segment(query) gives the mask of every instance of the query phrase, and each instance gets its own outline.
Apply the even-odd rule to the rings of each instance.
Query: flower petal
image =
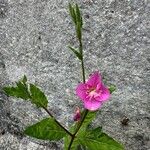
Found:
[[[101,76],[98,71],[94,73],[90,76],[90,77],[88,81],[85,83],[93,87],[96,87],[97,85],[97,84],[101,83]]]
[[[103,84],[101,87],[101,91],[102,91],[100,96],[95,98],[97,101],[101,101],[102,102],[108,100],[110,97],[110,92],[107,87],[106,88]]]
[[[100,108],[102,103],[100,101],[96,101],[95,99],[91,100],[88,100],[84,101],[84,107],[89,110],[94,111]]]
[[[83,100],[85,100],[87,95],[87,93],[86,95],[87,89],[86,84],[84,84],[80,83],[77,87],[76,89],[76,93],[78,96],[79,97]]]

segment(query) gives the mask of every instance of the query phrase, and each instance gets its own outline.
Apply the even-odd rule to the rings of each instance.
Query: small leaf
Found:
[[[75,49],[69,46],[69,48],[73,53],[74,51],[74,53],[80,61],[81,59],[82,61],[82,55]]]
[[[31,99],[31,102],[37,105],[37,107],[47,107],[48,101],[45,95],[39,88],[32,84],[30,84]]]
[[[18,82],[16,82],[17,87],[16,85],[16,87],[11,86],[13,87],[4,87],[3,89],[7,95],[16,97],[17,98],[21,98],[25,100],[30,99],[30,93],[29,93],[27,85],[20,81]]]
[[[80,29],[81,27],[82,22],[81,24],[82,21],[81,20],[81,16],[79,8],[77,4],[76,5],[76,18],[78,19],[76,19],[79,24],[80,24]]]
[[[76,14],[74,9],[70,3],[69,4],[69,8],[70,16],[71,16],[74,23],[76,24],[77,20],[76,22]]]
[[[69,2],[69,12],[72,18],[73,15],[72,13],[72,9],[73,9],[71,4]]]
[[[24,76],[22,80],[23,83],[25,84],[27,82],[27,78],[24,74]]]
[[[65,130],[64,130],[57,124],[53,118],[47,118],[45,119],[44,119],[41,121],[33,125],[26,128],[24,132],[26,135],[37,138],[37,139],[48,140],[59,140],[65,136],[66,134]]]
[[[108,134],[102,133],[98,136],[96,136],[94,137],[93,135],[97,133],[92,133],[96,131],[94,131],[93,129],[93,132],[92,132],[91,131],[92,137],[90,134],[88,134],[84,137],[78,137],[81,144],[87,147],[88,149],[89,150],[124,150],[123,146],[112,138],[107,135]]]
[[[112,93],[115,91],[116,91],[116,86],[115,85],[112,85],[108,88],[111,94]]]
[[[78,22],[77,21],[76,27],[76,31],[77,37],[79,40],[80,41],[82,37],[81,26],[82,25]]]

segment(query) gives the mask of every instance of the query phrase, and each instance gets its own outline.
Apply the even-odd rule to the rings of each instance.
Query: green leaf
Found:
[[[88,132],[86,136],[84,137],[80,137],[82,138],[78,137],[78,138],[80,142],[80,144],[81,144],[87,147],[88,149],[89,150],[124,150],[123,146],[112,138],[107,135],[108,134],[102,133],[101,134],[101,130],[98,134],[97,132],[98,136],[93,136],[96,134],[96,130],[98,129]]]
[[[29,93],[27,85],[25,83],[25,79],[22,83],[21,81],[16,82],[17,87],[16,85],[16,87],[11,86],[13,87],[4,87],[3,89],[7,95],[12,96],[19,98],[21,98],[25,100],[30,99],[30,93]]]
[[[82,60],[82,55],[75,49],[69,46],[69,49],[76,55],[79,60]]]
[[[37,105],[37,107],[47,107],[48,101],[45,95],[39,88],[32,84],[30,84],[31,99],[31,102]]]
[[[88,111],[88,112],[85,119],[84,120],[84,121],[80,129],[84,127],[88,128],[86,127],[93,121],[96,116],[97,111]],[[85,113],[84,111],[83,113]]]
[[[81,15],[81,29],[83,25],[83,20]]]
[[[66,134],[65,130],[64,130],[57,124],[53,118],[48,118],[44,119],[41,121],[33,125],[26,128],[24,132],[27,135],[38,139],[47,140],[59,140],[65,136]]]
[[[23,83],[25,84],[27,82],[27,78],[24,74],[24,76],[22,80]]]
[[[81,25],[78,21],[76,25],[76,31],[77,37],[80,41],[82,37],[81,26]]]
[[[69,145],[71,141],[71,138],[68,134],[64,139],[64,150],[68,150]],[[71,150],[78,150],[78,147],[80,143],[79,142],[77,138],[75,138],[71,146]]]
[[[115,85],[112,85],[108,88],[111,94],[112,93],[115,91],[116,91],[116,86]]]
[[[69,8],[70,16],[71,16],[74,23],[76,24],[77,20],[76,22],[76,14],[74,9],[70,3],[69,4]]]
[[[78,132],[78,135],[83,135],[83,130],[84,132],[96,116],[96,113],[98,112],[94,111],[95,112],[88,111],[88,112],[85,119],[84,118],[84,122],[83,122],[81,127],[80,128]],[[77,122],[74,124],[73,125],[70,129],[70,132],[73,133],[76,131],[80,123],[80,122],[81,121]],[[81,114],[82,118],[85,112],[86,114],[86,110],[84,110]]]
[[[96,112],[88,112],[85,119],[84,118],[84,123],[83,121],[82,125],[79,130],[76,136],[76,137],[73,142],[71,148],[71,150],[78,150],[78,146],[80,145],[80,141],[79,141],[78,137],[81,138],[79,137],[84,137],[85,135],[86,134],[87,134],[86,130],[88,126],[92,121],[95,117],[96,116]],[[68,146],[69,146],[71,140],[70,136],[66,136],[64,139],[64,150],[68,150]],[[73,134],[74,134],[77,129],[79,124],[80,124],[80,122],[76,122],[76,123],[72,125],[69,131]],[[83,116],[86,111],[83,111],[81,115]]]
[[[92,130],[88,130],[87,133],[90,137],[95,138],[99,138],[101,136],[102,132],[102,127],[98,127]]]
[[[78,5],[76,3],[76,15],[77,21],[80,25],[80,29],[82,26],[81,27],[82,24],[82,19]]]

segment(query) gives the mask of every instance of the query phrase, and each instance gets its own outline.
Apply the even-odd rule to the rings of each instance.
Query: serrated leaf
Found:
[[[101,132],[100,136],[93,137],[93,135],[91,137],[88,133],[85,137],[80,137],[82,138],[79,137],[80,144],[81,144],[87,147],[88,150],[124,150],[124,147],[119,143],[112,138],[107,135],[108,134],[102,133]],[[92,132],[90,133],[93,134]]]
[[[76,55],[79,60],[82,60],[82,55],[75,49],[69,46],[69,49]]]
[[[108,88],[111,94],[112,93],[115,91],[116,91],[116,86],[115,85],[112,85]]]
[[[4,87],[3,89],[7,95],[16,97],[17,98],[21,98],[25,100],[30,99],[30,93],[29,93],[27,85],[20,81],[18,82],[16,82],[17,87],[16,85],[16,87],[11,86],[13,87]]]
[[[24,132],[27,135],[38,139],[47,140],[59,140],[65,136],[66,134],[65,130],[64,130],[57,124],[53,118],[48,118],[44,119],[41,121],[33,125],[26,128]]]
[[[96,112],[88,112],[85,119],[84,118],[84,123],[83,121],[82,125],[79,130],[76,136],[76,137],[73,142],[71,148],[71,150],[77,150],[78,146],[80,145],[80,141],[79,141],[78,137],[84,137],[85,135],[86,134],[87,134],[86,130],[88,126],[92,121],[95,117],[96,116]],[[71,140],[70,136],[66,136],[64,139],[64,150],[68,150],[68,147]],[[80,124],[80,122],[76,122],[76,123],[72,125],[69,131],[73,134],[74,134],[77,129],[79,124]],[[81,115],[83,116],[86,111],[83,111]]]
[[[30,84],[31,99],[31,102],[37,105],[37,107],[47,107],[48,101],[46,96],[45,95],[39,88],[32,84]]]

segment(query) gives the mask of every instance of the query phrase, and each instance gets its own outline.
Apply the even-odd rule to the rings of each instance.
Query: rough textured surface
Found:
[[[113,95],[110,101],[103,106],[101,115],[95,120],[94,125],[102,124],[105,131],[113,137],[123,143],[127,150],[150,150],[150,105],[149,101],[150,73],[150,51],[148,47],[150,46],[150,39],[149,35],[150,31],[150,4],[148,0],[77,0],[82,10],[84,19],[84,48],[86,71],[86,76],[96,70],[100,70],[103,75],[107,85],[112,83],[116,85],[118,89]],[[11,83],[26,74],[29,80],[40,86],[49,98],[49,109],[53,109],[55,116],[66,126],[72,122],[72,115],[75,105],[83,106],[74,94],[74,90],[81,77],[80,65],[68,49],[66,45],[70,44],[77,45],[74,34],[74,29],[67,11],[68,0],[0,0],[0,88]],[[37,109],[29,103],[6,97],[0,90],[0,150],[46,150],[53,149],[57,150],[62,149],[62,144],[39,141],[23,136],[22,132],[24,127],[32,122],[36,122],[41,117],[47,115],[42,111]],[[121,124],[121,119],[126,116],[130,120],[127,126]]]

